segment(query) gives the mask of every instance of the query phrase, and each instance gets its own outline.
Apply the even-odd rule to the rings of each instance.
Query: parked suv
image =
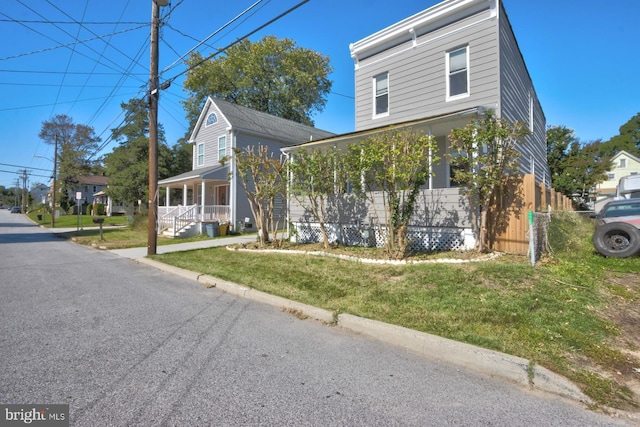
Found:
[[[13,206],[12,208],[11,206],[10,212],[13,213],[21,213],[21,208],[18,206]]]
[[[604,256],[611,257],[625,258],[634,255],[640,251],[640,199],[629,199],[615,200],[610,202],[605,205],[599,214],[591,216],[596,219],[596,228],[593,237],[593,244],[597,251]]]

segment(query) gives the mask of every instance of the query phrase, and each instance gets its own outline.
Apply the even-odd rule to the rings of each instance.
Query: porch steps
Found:
[[[164,230],[161,234],[167,237],[172,238],[177,238],[177,239],[181,238],[190,237],[197,233],[197,225],[194,221],[188,225],[180,230],[176,233],[173,228],[169,228]]]

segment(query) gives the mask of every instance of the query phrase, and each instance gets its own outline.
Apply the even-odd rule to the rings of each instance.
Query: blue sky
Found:
[[[0,31],[3,41],[0,47],[0,186],[15,186],[18,169],[30,170],[29,183],[48,182],[52,161],[35,156],[53,157],[53,148],[40,141],[38,135],[43,122],[58,114],[68,114],[77,123],[91,125],[104,142],[122,119],[120,103],[141,95],[148,82],[150,0],[1,0],[0,5]],[[605,3],[593,0],[503,0],[506,9],[544,110],[548,125],[567,125],[583,143],[600,138],[606,140],[617,134],[619,127],[640,111],[640,28],[637,24],[640,2],[636,0],[615,0]],[[348,45],[435,4],[437,0],[402,0],[394,2],[374,0],[311,0],[250,38],[254,41],[268,34],[294,39],[298,46],[315,50],[329,57],[334,68],[332,93],[323,112],[314,118],[317,127],[337,133],[354,131],[354,69]],[[214,1],[207,0],[171,0],[170,6],[162,9],[163,16],[170,12],[167,25],[163,27],[160,49],[161,82],[185,71],[178,59],[258,0]],[[245,35],[297,4],[299,0],[263,0],[243,17],[217,34],[197,49],[205,55]],[[161,95],[159,117],[170,145],[185,134],[187,124],[180,102],[185,98],[180,79]],[[100,154],[106,154],[115,147],[111,142]]]

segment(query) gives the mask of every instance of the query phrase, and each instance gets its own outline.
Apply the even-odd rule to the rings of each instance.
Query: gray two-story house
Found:
[[[251,223],[250,228],[255,228],[247,196],[238,177],[233,156],[235,149],[261,145],[268,147],[270,152],[277,156],[281,155],[280,150],[284,146],[331,137],[332,133],[225,101],[209,97],[206,101],[189,140],[193,147],[192,171],[158,181],[159,186],[165,188],[165,199],[161,200],[158,208],[159,224],[159,231],[168,230],[166,234],[178,237],[187,230],[202,232],[202,223],[208,221],[216,221],[236,227]]]
[[[458,249],[473,248],[475,241],[471,227],[468,202],[452,179],[452,173],[447,156],[450,152],[447,136],[452,129],[464,126],[489,109],[498,117],[526,123],[532,133],[520,147],[520,173],[535,175],[536,182],[551,183],[546,157],[546,121],[532,82],[501,0],[447,0],[401,21],[350,45],[350,50],[355,66],[355,132],[283,149],[285,153],[295,158],[295,151],[301,148],[345,147],[389,127],[407,127],[434,137],[439,145],[434,157],[442,159],[430,166],[434,174],[422,190],[419,205],[410,225],[408,238],[413,249]],[[370,206],[353,210],[344,209],[331,213],[334,220],[332,238],[336,240],[357,242],[358,238],[348,237],[356,224],[369,224],[376,210]],[[290,220],[296,227],[298,238],[304,241],[316,240],[319,235],[314,219],[296,200],[290,199]]]

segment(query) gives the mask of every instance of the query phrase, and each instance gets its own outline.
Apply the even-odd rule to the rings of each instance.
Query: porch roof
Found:
[[[188,172],[158,181],[158,185],[167,186],[176,186],[192,183],[200,183],[204,180],[228,181],[229,170],[228,165],[217,165],[212,167],[196,169]]]
[[[368,129],[343,134],[323,139],[285,147],[281,148],[281,152],[288,153],[302,148],[323,147],[329,145],[333,145],[337,147],[344,147],[350,144],[356,143],[370,136],[386,130],[405,128],[409,127],[411,128],[425,131],[430,130],[433,136],[445,135],[450,131],[453,126],[463,126],[467,124],[471,116],[482,113],[486,107],[479,106],[471,108],[434,116]]]

